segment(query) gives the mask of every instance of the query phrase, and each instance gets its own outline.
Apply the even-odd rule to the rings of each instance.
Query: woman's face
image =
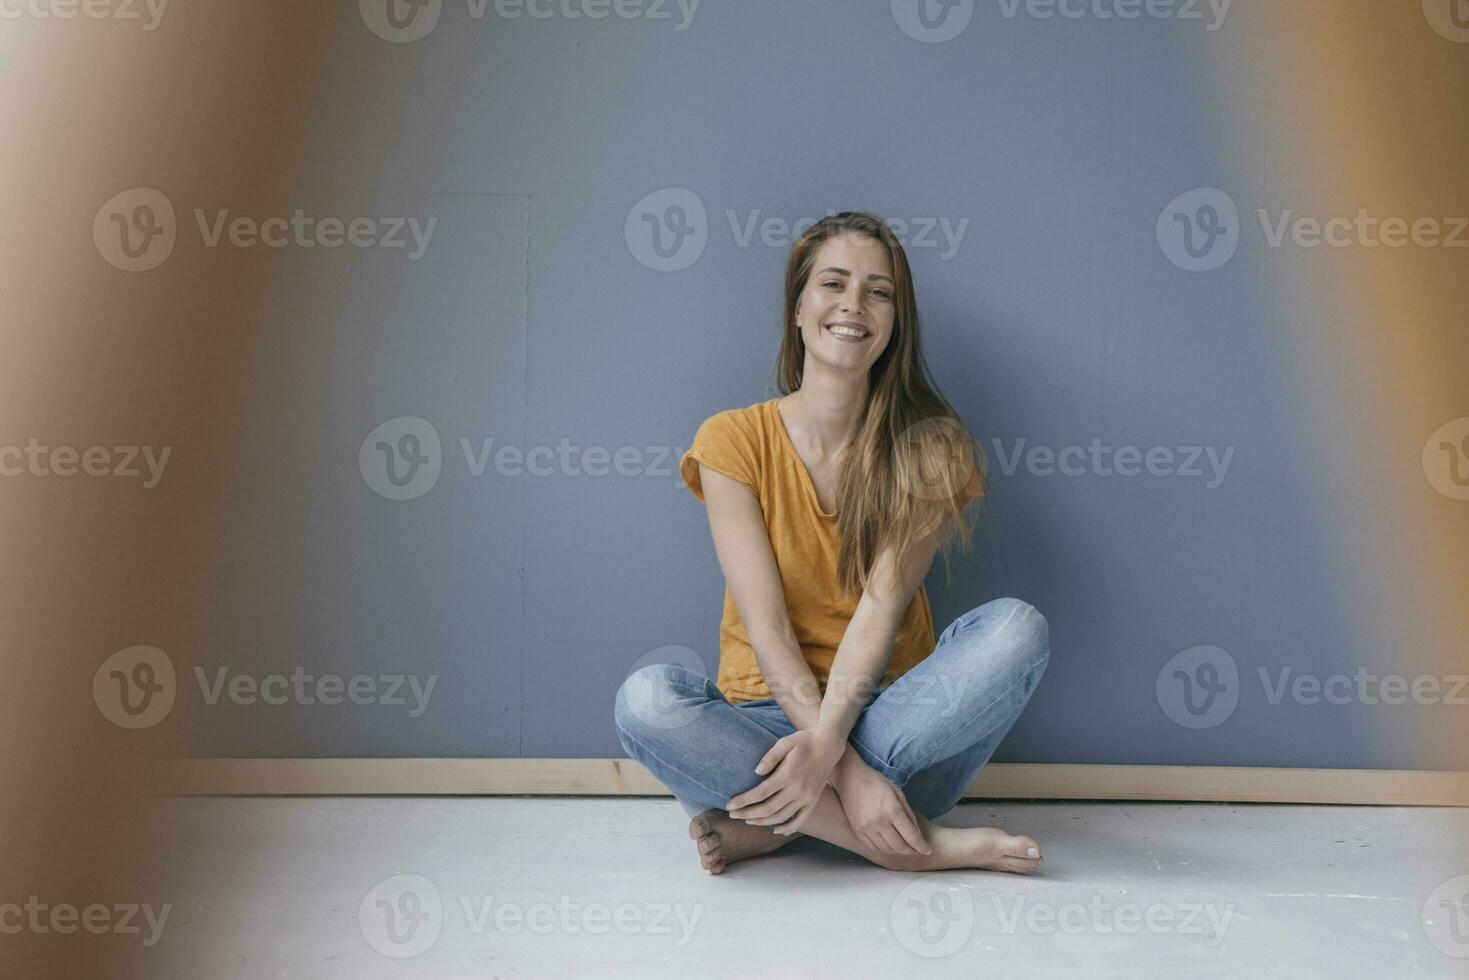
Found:
[[[837,370],[865,371],[879,358],[891,338],[895,316],[895,288],[891,259],[885,246],[873,237],[845,232],[820,245],[814,256],[811,273],[797,301],[796,320],[808,355]],[[837,325],[855,328],[865,334],[859,338],[842,335],[831,328]]]

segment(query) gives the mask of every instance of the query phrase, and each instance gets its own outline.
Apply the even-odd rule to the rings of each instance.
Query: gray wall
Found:
[[[191,209],[438,219],[422,258],[391,248],[280,248],[247,373],[250,388],[206,648],[191,652],[206,670],[438,676],[426,712],[410,718],[409,706],[205,703],[193,676],[181,676],[177,716],[197,753],[233,756],[622,756],[612,723],[612,695],[632,667],[688,648],[714,671],[723,585],[702,506],[679,484],[674,463],[707,415],[769,397],[787,238],[742,241],[732,224],[856,209],[948,225],[910,250],[930,364],[941,388],[991,455],[993,518],[947,584],[938,563],[928,580],[937,628],[991,597],[1019,595],[1049,616],[1054,652],[1048,675],[996,761],[1432,767],[1433,758],[1358,735],[1363,707],[1324,712],[1245,699],[1226,723],[1194,731],[1161,709],[1155,681],[1171,656],[1201,644],[1234,650],[1242,675],[1289,652],[1295,671],[1328,674],[1361,660],[1319,500],[1330,493],[1303,448],[1313,437],[1295,385],[1298,354],[1274,317],[1267,255],[1248,245],[1216,276],[1185,273],[1160,252],[1154,221],[1172,196],[1195,187],[1249,187],[1263,180],[1261,153],[1233,144],[1217,79],[1226,47],[1198,22],[1010,19],[983,2],[960,38],[924,44],[901,30],[887,3],[704,1],[684,31],[673,20],[472,17],[458,0],[425,38],[396,44],[376,37],[347,3],[309,100],[310,132],[291,195],[273,201],[178,201],[181,253],[195,255],[202,276],[231,250],[201,251]],[[1001,464],[1017,446],[1088,446],[1094,437],[1111,446],[1202,446],[1231,455],[1221,484],[1205,476],[1068,476]],[[437,482],[413,500],[388,499],[358,465],[363,441],[381,422],[421,417],[441,439]],[[636,447],[626,475],[472,472],[460,440],[478,450],[493,447]],[[661,271],[639,229],[645,195],[682,187],[704,208],[702,252],[682,269]]]

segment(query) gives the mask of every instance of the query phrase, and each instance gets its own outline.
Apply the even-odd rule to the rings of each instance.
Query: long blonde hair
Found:
[[[868,212],[844,212],[827,216],[807,230],[792,246],[785,271],[783,335],[774,373],[782,396],[800,388],[806,347],[794,318],[797,301],[805,289],[818,248],[836,234],[853,233],[877,240],[887,248],[893,269],[895,317],[890,341],[869,372],[869,395],[863,419],[843,454],[837,490],[837,522],[840,544],[837,575],[839,588],[851,596],[868,588],[876,557],[893,544],[900,555],[926,529],[940,524],[945,574],[950,575],[949,552],[956,531],[966,552],[971,544],[971,526],[959,498],[977,470],[980,485],[975,513],[986,505],[989,485],[986,455],[936,388],[922,354],[916,301],[909,264],[901,244],[884,222]]]

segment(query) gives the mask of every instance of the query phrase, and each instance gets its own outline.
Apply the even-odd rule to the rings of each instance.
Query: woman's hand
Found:
[[[931,854],[933,849],[925,839],[902,790],[859,758],[860,763],[839,770],[833,784],[840,798],[849,823],[860,840],[873,850],[891,854]]]
[[[797,832],[813,811],[826,785],[833,768],[845,750],[845,741],[812,729],[797,731],[778,740],[754,768],[757,775],[772,774],[756,786],[730,799],[728,809],[730,816],[755,825],[770,826],[777,833],[785,835]]]

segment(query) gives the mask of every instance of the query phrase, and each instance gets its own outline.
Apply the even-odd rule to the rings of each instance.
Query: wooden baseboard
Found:
[[[461,759],[453,758],[388,759],[154,759],[143,765],[141,784],[157,796],[347,795],[558,795],[599,796],[672,795],[642,765],[630,759],[560,758]],[[1367,805],[1469,806],[1469,771],[1437,771],[1124,765],[993,764],[986,767],[964,798],[972,799],[1126,800]]]

